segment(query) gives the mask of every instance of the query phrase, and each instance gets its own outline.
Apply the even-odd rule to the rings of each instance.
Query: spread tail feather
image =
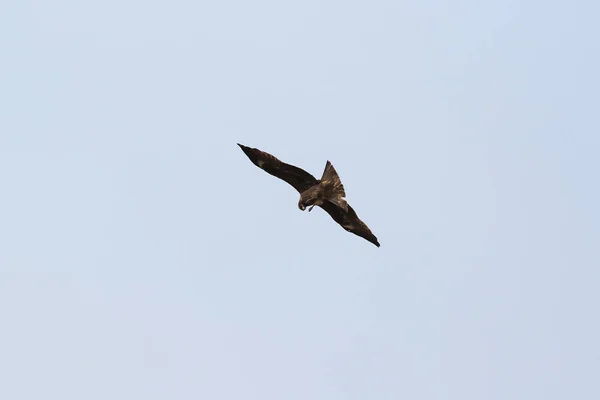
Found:
[[[321,183],[331,187],[329,201],[346,211],[348,210],[348,205],[344,198],[346,196],[344,187],[341,181],[339,176],[330,161],[327,161],[321,180]]]

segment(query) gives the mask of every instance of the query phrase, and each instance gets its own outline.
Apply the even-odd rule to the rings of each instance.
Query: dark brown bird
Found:
[[[379,243],[366,224],[360,220],[355,212],[345,199],[346,194],[342,183],[336,171],[331,163],[327,161],[321,180],[317,180],[314,176],[300,168],[283,162],[272,155],[257,149],[248,147],[238,143],[238,145],[254,164],[268,173],[285,181],[296,189],[301,194],[298,204],[299,210],[305,210],[307,206],[309,213],[316,205],[325,210],[334,220],[346,230],[363,238],[379,247]]]

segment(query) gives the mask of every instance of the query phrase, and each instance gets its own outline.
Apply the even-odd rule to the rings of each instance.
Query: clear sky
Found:
[[[0,10],[0,398],[8,400],[255,399],[259,400],[402,399],[511,400],[600,399],[600,178],[600,3],[591,1],[263,1],[54,1],[4,1]],[[340,174],[351,205],[379,238],[381,249],[341,229],[324,211],[300,212],[294,189],[252,165],[235,143],[261,148],[318,176],[329,158]]]

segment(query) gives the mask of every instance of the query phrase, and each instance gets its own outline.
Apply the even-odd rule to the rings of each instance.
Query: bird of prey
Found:
[[[272,155],[255,148],[248,147],[238,143],[238,145],[254,164],[268,173],[283,180],[295,188],[300,194],[298,205],[299,209],[303,211],[308,207],[309,213],[313,207],[318,206],[325,210],[334,220],[346,230],[365,239],[378,247],[380,246],[376,237],[364,222],[360,220],[353,208],[346,201],[344,187],[336,171],[330,161],[327,161],[321,180],[317,180],[314,176],[300,168],[283,162]]]

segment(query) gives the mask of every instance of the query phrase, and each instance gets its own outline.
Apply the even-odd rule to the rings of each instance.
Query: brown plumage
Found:
[[[345,189],[333,165],[328,160],[321,179],[317,180],[314,176],[300,168],[283,162],[272,155],[257,149],[248,147],[238,143],[238,145],[254,164],[268,173],[285,181],[296,189],[300,194],[298,206],[302,211],[309,207],[310,212],[314,206],[318,206],[325,210],[334,220],[346,230],[365,239],[379,247],[379,243],[366,224],[358,218],[357,214],[345,200]]]

